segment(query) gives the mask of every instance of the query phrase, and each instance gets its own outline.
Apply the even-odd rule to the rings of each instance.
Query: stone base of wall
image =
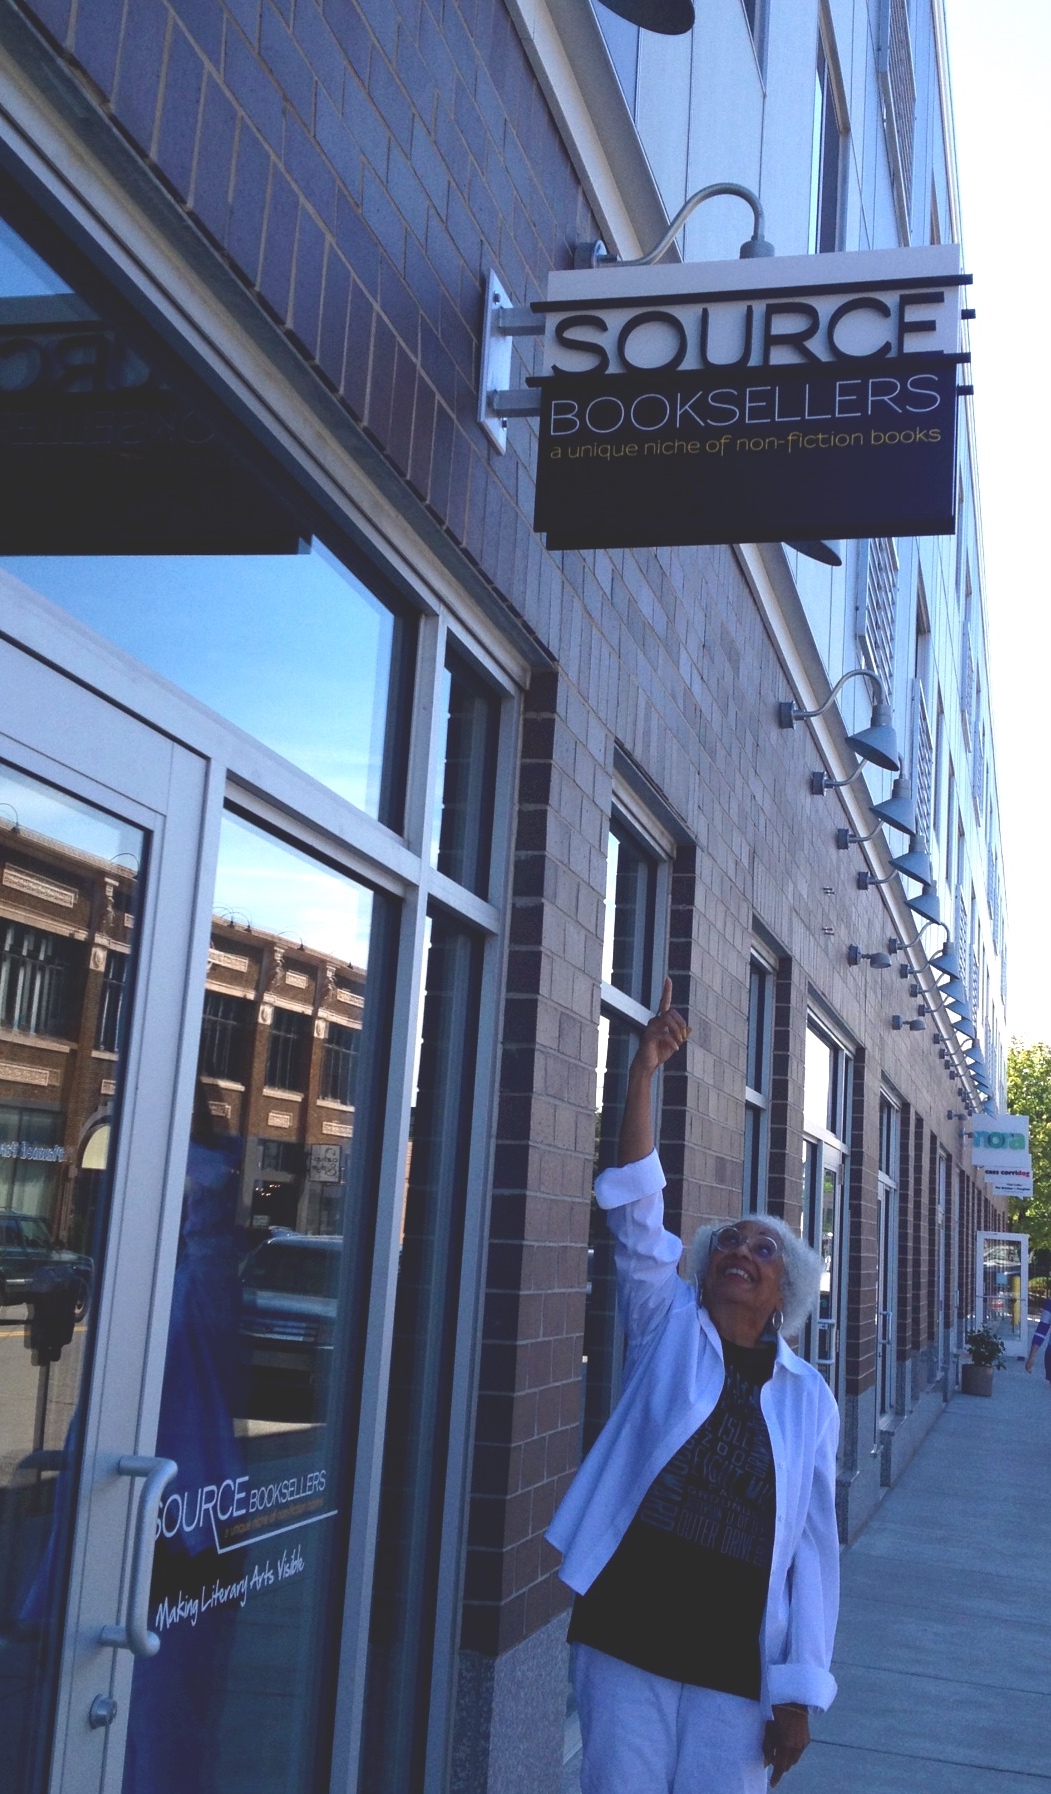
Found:
[[[460,1652],[450,1794],[562,1794],[566,1702],[568,1682],[567,1614],[563,1614],[497,1659],[470,1651]]]
[[[881,1479],[884,1488],[889,1488],[896,1482],[912,1458],[927,1434],[943,1414],[947,1402],[946,1379],[943,1375],[918,1400],[908,1414],[894,1418],[883,1430],[882,1446]]]
[[[841,1469],[837,1479],[836,1502],[839,1537],[843,1544],[851,1544],[882,1500],[880,1454],[872,1450],[875,1413],[875,1389],[871,1388],[858,1397],[848,1399],[841,1404]]]

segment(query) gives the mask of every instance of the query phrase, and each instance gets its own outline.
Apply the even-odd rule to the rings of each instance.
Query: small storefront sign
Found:
[[[552,274],[544,303],[546,330],[535,518],[550,548],[619,547],[953,533],[955,525],[955,459],[962,274],[956,245],[916,249]]]

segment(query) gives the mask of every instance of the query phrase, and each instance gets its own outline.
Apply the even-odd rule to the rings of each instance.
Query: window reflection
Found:
[[[38,1791],[46,1775],[66,1590],[64,1585],[79,1456],[81,1405],[105,1231],[111,1139],[127,1020],[123,999],[135,946],[136,874],[146,851],[141,831],[7,765],[0,765],[0,1645],[5,1703],[0,1785]]]
[[[296,556],[0,555],[0,566],[368,813],[399,827],[402,742],[397,725],[408,650],[407,623],[399,618],[318,543]]]
[[[608,835],[606,891],[601,978],[637,1001],[646,1003],[652,976],[652,944],[655,916],[656,864],[653,858],[642,851],[624,825],[614,818]]]
[[[124,1794],[176,1794],[187,1788],[238,1794],[292,1794],[324,1784],[338,1613],[364,1317],[364,1280],[371,1252],[372,1114],[385,1077],[387,942],[393,912],[366,887],[294,850],[238,816],[226,815],[221,839],[196,1088],[157,1448],[180,1466],[161,1513],[150,1600],[151,1623],[162,1639],[159,1656],[135,1666]]]
[[[407,733],[403,704],[412,670],[412,622],[319,543],[300,544],[304,527],[281,492],[237,452],[189,381],[173,384],[148,345],[86,304],[7,224],[0,225],[0,566],[374,817],[400,830]]]
[[[451,654],[443,675],[440,700],[445,706],[445,742],[440,764],[441,798],[435,814],[432,862],[440,872],[483,896],[488,892],[491,853],[499,710],[499,702],[492,690],[456,655]]]

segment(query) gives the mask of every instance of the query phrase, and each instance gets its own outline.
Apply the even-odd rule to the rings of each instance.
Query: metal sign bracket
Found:
[[[540,394],[528,389],[510,389],[512,342],[516,336],[543,335],[545,319],[530,308],[514,306],[494,271],[487,274],[480,354],[480,372],[477,420],[499,452],[507,452],[507,418],[540,415]]]

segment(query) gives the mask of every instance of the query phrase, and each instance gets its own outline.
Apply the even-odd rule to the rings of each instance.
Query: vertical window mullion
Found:
[[[366,1783],[390,1794],[407,1794],[418,1786],[427,1743],[430,1683],[457,1320],[461,1251],[465,1225],[482,957],[481,940],[442,915],[429,919],[424,999],[395,1312],[366,1691],[364,1756]]]

